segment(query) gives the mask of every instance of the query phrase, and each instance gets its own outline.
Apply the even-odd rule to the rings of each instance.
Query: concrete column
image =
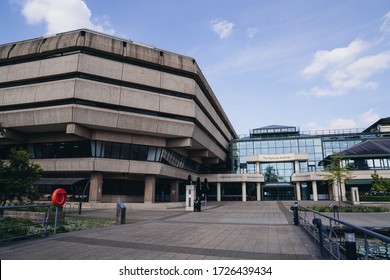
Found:
[[[256,162],[256,174],[260,174],[260,162]]]
[[[242,182],[242,201],[246,201],[246,182]]]
[[[295,169],[294,173],[300,173],[299,162],[300,161],[294,161],[294,169]]]
[[[176,179],[175,181],[172,181],[170,187],[170,202],[178,202],[179,200],[179,183]]]
[[[318,196],[317,185],[317,181],[312,181],[313,198],[313,201],[318,201]]]
[[[341,182],[341,195],[342,201],[347,201],[346,194],[345,182],[343,182],[345,181]]]
[[[256,191],[257,201],[261,201],[261,184],[262,183],[258,182],[256,184]]]
[[[152,175],[148,175],[145,177],[144,196],[144,203],[155,203],[155,191],[156,177]]]
[[[332,189],[333,199],[331,200],[338,201],[339,201],[339,189],[335,181],[334,181],[332,185]]]
[[[296,195],[297,195],[296,199],[299,201],[301,201],[301,193],[300,186],[300,182],[296,182]]]
[[[102,172],[92,172],[91,175],[90,181],[89,198],[89,202],[101,202],[102,194],[103,174]]]
[[[352,201],[353,205],[357,205],[360,204],[360,199],[358,189],[358,187],[351,187],[351,189]]]
[[[217,182],[217,201],[221,201],[221,183],[219,182]]]

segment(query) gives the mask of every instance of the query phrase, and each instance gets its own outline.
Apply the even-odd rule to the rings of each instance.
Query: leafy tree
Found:
[[[278,173],[273,166],[267,166],[264,175],[266,184],[267,183],[276,183],[284,179],[284,177],[279,175]]]
[[[32,202],[36,193],[33,183],[39,179],[41,175],[42,169],[39,165],[31,162],[29,154],[26,150],[13,148],[11,149],[8,161],[0,161],[0,202],[3,207],[6,204],[7,200],[11,201],[15,199],[22,201],[27,197]]]
[[[326,170],[322,171],[326,173],[319,175],[321,176],[331,185],[335,184],[337,188],[338,191],[339,205],[340,206],[342,198],[341,185],[347,180],[349,180],[353,178],[350,167],[348,166],[343,166],[342,162],[343,162],[344,157],[340,154],[335,153],[331,156],[329,160],[325,160],[325,169]]]
[[[371,176],[373,180],[372,186],[375,191],[385,194],[390,193],[390,181],[380,176],[375,172],[375,173],[371,175]]]

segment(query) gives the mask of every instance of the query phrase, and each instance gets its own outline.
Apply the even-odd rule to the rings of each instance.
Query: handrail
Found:
[[[352,224],[342,220],[337,216],[332,217],[314,210],[301,206],[297,202],[290,208],[293,212],[293,221],[296,226],[302,225],[307,232],[319,243],[320,250],[322,258],[341,259],[358,259],[358,256],[363,256],[364,259],[390,259],[390,238],[363,227]],[[321,217],[327,219],[329,228],[323,226],[321,219]],[[343,230],[345,235],[343,239],[337,234],[337,230]],[[338,213],[338,208],[334,206],[333,210],[334,214]],[[363,239],[364,245],[356,241],[358,239]],[[355,233],[358,233],[359,238],[355,239]],[[309,218],[313,218],[312,222]],[[338,229],[334,225],[338,225]]]
[[[358,230],[362,232],[378,239],[384,242],[389,243],[390,243],[390,237],[385,236],[375,232],[367,229],[363,227],[355,225],[352,224],[333,217],[328,216],[317,211],[298,205],[298,206],[299,209],[303,209],[307,211],[315,213],[317,215],[324,217],[328,219],[344,225]]]
[[[26,238],[34,236],[38,236],[42,235],[46,237],[49,233],[48,232],[48,228],[50,213],[51,204],[46,203],[44,204],[21,205],[13,206],[4,206],[0,207],[0,213],[3,213],[5,211],[15,209],[24,209],[22,208],[29,209],[39,207],[47,207],[45,215],[42,219],[36,222],[27,223],[29,224],[24,223],[12,226],[6,226],[0,227],[0,232],[7,232],[7,230],[20,228],[25,227],[33,227],[42,224],[43,228],[41,232],[33,233],[28,233],[20,235],[12,235],[8,237],[6,233],[0,237],[0,243],[8,241]],[[57,219],[58,208],[56,208],[56,213],[54,218]],[[56,223],[54,226],[54,235],[56,232]]]

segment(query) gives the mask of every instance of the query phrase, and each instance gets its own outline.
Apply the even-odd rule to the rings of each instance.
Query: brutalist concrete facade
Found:
[[[0,46],[0,121],[7,132],[0,140],[2,148],[17,145],[29,148],[35,162],[41,165],[44,171],[43,178],[82,178],[89,181],[89,202],[113,202],[117,201],[154,203],[159,184],[164,185],[165,195],[169,190],[169,201],[178,201],[179,181],[184,182],[190,174],[195,179],[202,170],[218,170],[227,166],[230,140],[238,138],[234,129],[194,59],[129,41],[86,30],[78,30],[44,38],[39,38]],[[120,191],[141,184],[141,190],[134,193]],[[122,190],[106,191],[115,187],[115,182],[121,182]],[[83,150],[78,157],[77,152],[81,146]],[[129,156],[123,156],[124,150]]]

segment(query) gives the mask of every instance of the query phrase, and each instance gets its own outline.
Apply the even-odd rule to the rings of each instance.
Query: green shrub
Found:
[[[367,195],[363,195],[359,197],[360,201],[367,202],[390,202],[390,196],[375,196]]]

